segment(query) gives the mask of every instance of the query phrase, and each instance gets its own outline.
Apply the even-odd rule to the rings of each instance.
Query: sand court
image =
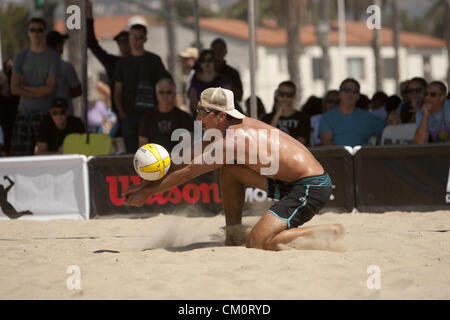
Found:
[[[299,239],[276,252],[238,247],[224,246],[224,215],[210,217],[188,217],[181,215],[158,215],[140,219],[125,219],[121,216],[87,220],[56,220],[47,222],[23,220],[0,220],[0,299],[280,299],[450,299],[450,211],[431,212],[393,212],[382,214],[345,214],[327,213],[315,216],[307,225],[340,222],[346,227],[345,237],[340,238]],[[244,238],[245,234],[258,220],[259,216],[244,216],[243,227],[236,230],[237,237]],[[68,271],[69,266],[78,266],[80,289],[69,289],[68,285],[75,273]],[[380,288],[368,289],[375,284]]]

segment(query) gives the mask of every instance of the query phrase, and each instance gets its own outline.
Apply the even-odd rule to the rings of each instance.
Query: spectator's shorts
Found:
[[[11,142],[10,155],[14,156],[27,155],[33,155],[34,153],[35,142],[38,132],[40,124],[46,115],[46,113],[42,112],[34,112],[29,114],[18,113],[16,120],[14,124],[13,132]]]
[[[332,184],[330,176],[326,172],[321,175],[308,177],[292,182],[286,182],[267,178],[267,196],[274,199],[279,199],[268,211],[281,220],[287,221],[288,229],[297,227],[309,221],[314,215],[320,211],[329,199],[332,192]]]

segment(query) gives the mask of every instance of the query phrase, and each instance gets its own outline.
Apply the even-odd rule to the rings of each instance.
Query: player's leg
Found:
[[[244,205],[245,195],[245,187],[250,186],[259,188],[265,191],[266,183],[266,178],[260,175],[256,172],[242,165],[226,165],[221,168],[220,177],[220,183],[222,195],[222,200],[226,222],[226,226],[229,226],[241,224],[242,220],[242,210]],[[227,233],[227,238],[225,242],[228,245],[234,244],[229,233]]]
[[[286,244],[294,240],[299,237],[312,237],[326,234],[327,235],[339,236],[344,234],[345,230],[342,224],[332,224],[309,226],[287,229],[288,224],[286,220],[280,219],[270,212],[266,212],[254,227],[248,237],[247,242],[247,247],[252,248],[256,248],[268,250],[279,250],[279,244]]]

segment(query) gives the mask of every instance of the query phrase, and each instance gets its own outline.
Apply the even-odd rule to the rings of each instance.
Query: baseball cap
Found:
[[[53,101],[52,99],[51,108],[68,108],[68,106],[67,101],[63,98],[55,98]]]
[[[240,119],[245,118],[245,115],[240,112],[235,108],[234,103],[234,96],[232,91],[230,90],[219,87],[213,87],[205,89],[201,94],[199,106],[210,109],[224,112],[235,118]]]
[[[123,30],[117,34],[113,39],[113,40],[118,41],[119,38],[123,36],[129,37],[129,32],[124,30]]]
[[[65,40],[69,38],[69,35],[67,34],[62,34],[55,30],[53,30],[48,32],[46,38],[46,42],[47,46],[52,47],[53,47],[61,43]]]
[[[179,56],[183,58],[191,58],[198,59],[198,49],[194,47],[189,47],[183,51],[179,53]]]

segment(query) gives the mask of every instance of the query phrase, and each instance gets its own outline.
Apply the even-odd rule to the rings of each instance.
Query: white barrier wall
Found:
[[[0,219],[46,220],[59,219],[89,219],[90,206],[89,199],[89,189],[87,159],[82,155],[59,155],[55,156],[33,156],[0,158]]]

